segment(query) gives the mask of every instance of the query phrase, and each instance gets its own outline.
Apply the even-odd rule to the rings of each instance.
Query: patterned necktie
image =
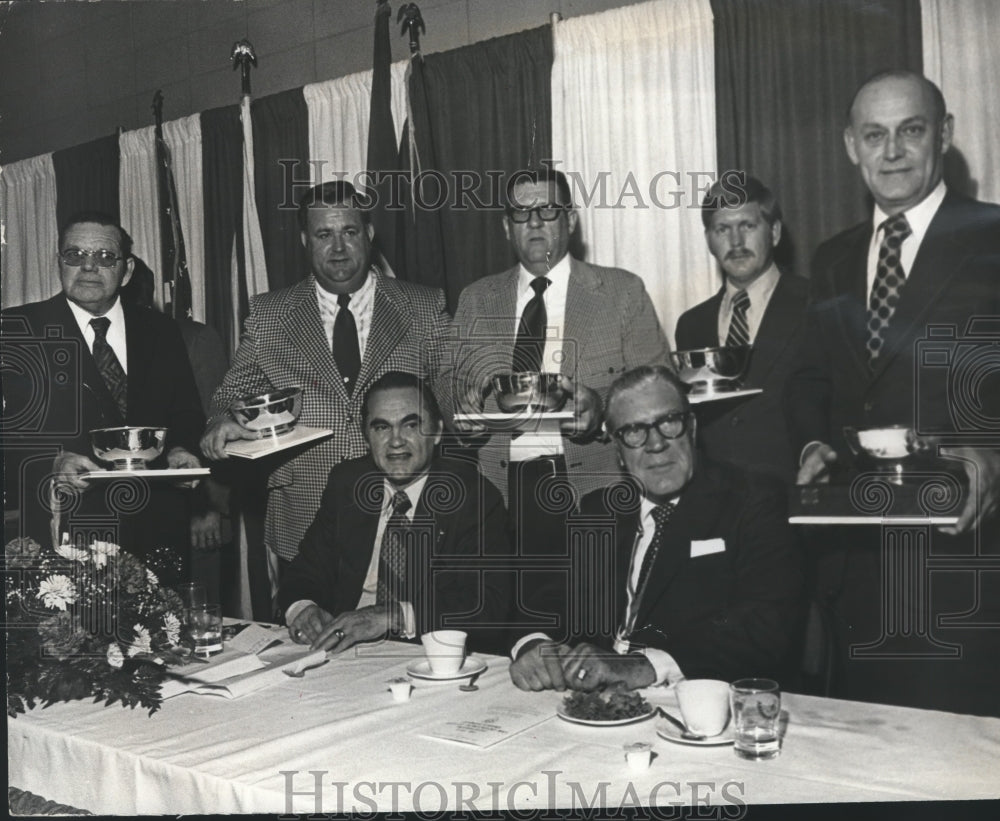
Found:
[[[512,358],[512,369],[513,373],[526,372],[537,372],[542,370],[542,361],[545,344],[545,330],[547,322],[547,314],[543,296],[544,291],[552,283],[548,278],[537,276],[530,282],[535,294],[525,306],[520,320]]]
[[[350,294],[339,294],[337,300],[339,308],[333,325],[333,342],[332,347],[334,359],[344,382],[345,389],[348,395],[352,394],[354,385],[361,367],[361,357],[356,323],[354,316],[349,307]]]
[[[644,555],[634,593],[624,623],[619,631],[619,639],[626,640],[634,630],[639,608],[658,552],[664,542],[664,531],[674,511],[675,505],[671,504],[654,506],[651,513],[655,526],[653,537]]]
[[[392,509],[383,534],[380,551],[380,563],[375,601],[380,604],[390,601],[405,601],[409,599],[405,592],[407,576],[407,542],[406,535],[410,528],[410,522],[406,515],[411,507],[410,499],[404,491],[397,491],[392,498]]]
[[[106,335],[111,323],[107,317],[97,317],[90,320],[90,324],[95,334],[92,353],[102,378],[115,401],[124,422],[126,418],[127,402],[127,376],[112,348],[107,341]]]
[[[747,311],[750,306],[750,299],[745,290],[739,290],[734,295],[732,301],[732,314],[725,347],[747,347],[750,343],[750,337],[747,316]]]
[[[884,344],[884,335],[898,303],[900,292],[905,282],[905,275],[900,258],[900,250],[903,242],[912,232],[904,214],[900,213],[883,222],[879,229],[885,232],[879,248],[877,268],[869,300],[868,315],[868,331],[867,348],[869,356],[869,368],[874,369],[879,354]]]

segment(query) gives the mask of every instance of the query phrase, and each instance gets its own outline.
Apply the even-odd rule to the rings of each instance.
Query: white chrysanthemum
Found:
[[[106,565],[108,558],[117,557],[120,548],[117,544],[95,540],[91,546],[91,550],[96,567],[102,568]]]
[[[151,586],[155,587],[159,585],[159,580],[155,573],[151,570],[147,568],[146,571],[147,580]]]
[[[108,648],[106,657],[109,665],[114,668],[121,668],[124,663],[124,656],[121,649],[117,643],[111,643]]]
[[[61,574],[57,574],[48,577],[40,582],[37,598],[42,598],[45,606],[65,611],[68,605],[76,601],[77,593],[72,581],[66,576]]]
[[[77,548],[70,544],[63,544],[55,547],[55,551],[62,557],[72,561],[85,562],[90,557],[90,553],[85,550]]]
[[[128,657],[132,657],[141,653],[146,654],[151,653],[151,637],[149,631],[140,624],[136,624],[133,628],[135,632],[135,637],[127,650]]]
[[[175,645],[179,642],[180,622],[178,618],[175,614],[169,612],[164,615],[164,626],[167,640],[170,645]]]

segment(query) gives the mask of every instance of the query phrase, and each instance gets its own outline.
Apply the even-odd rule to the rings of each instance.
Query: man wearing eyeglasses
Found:
[[[104,491],[84,474],[106,468],[94,459],[89,436],[91,429],[128,425],[168,428],[165,453],[152,467],[199,468],[198,441],[204,420],[192,371],[178,327],[171,319],[146,308],[123,304],[119,293],[132,275],[131,238],[111,216],[98,213],[82,213],[72,216],[59,233],[58,269],[62,292],[49,299],[3,312],[4,344],[13,361],[18,361],[17,348],[27,355],[36,350],[45,365],[5,372],[4,387],[6,433],[37,446],[36,453],[47,452],[49,457],[15,459],[12,450],[4,455],[18,467],[8,471],[8,503],[17,503],[21,512],[20,533],[48,539],[52,492],[57,496],[62,514],[61,531],[74,533],[90,520],[97,529],[91,537],[116,540],[125,548],[148,558],[163,582],[181,578],[188,545],[187,522],[179,489],[161,482],[147,484],[149,500],[122,498],[122,509],[115,509],[117,494]]]
[[[702,458],[695,448],[696,425],[681,381],[663,366],[642,366],[622,376],[610,387],[605,424],[613,439],[625,477],[621,484],[590,493],[567,522],[567,544],[586,546],[610,538],[614,553],[595,560],[609,571],[602,576],[603,588],[550,592],[563,600],[566,623],[561,635],[527,635],[515,645],[510,675],[519,689],[591,690],[619,680],[634,688],[692,678],[732,679],[760,675],[782,679],[788,663],[799,614],[801,576],[781,483]]]
[[[616,376],[637,365],[668,362],[669,347],[641,278],[627,271],[590,265],[569,255],[569,246],[577,221],[566,176],[550,168],[518,171],[509,178],[503,229],[519,261],[515,267],[472,283],[462,291],[453,323],[450,356],[446,374],[461,411],[498,411],[494,397],[489,396],[491,377],[502,372],[541,371],[560,374],[575,414],[554,427],[521,433],[483,431],[478,457],[482,473],[506,495],[518,553],[540,557],[558,555],[563,541],[566,504],[605,484],[617,473],[613,448],[601,434],[603,396]],[[548,603],[523,590],[526,611],[546,612]]]

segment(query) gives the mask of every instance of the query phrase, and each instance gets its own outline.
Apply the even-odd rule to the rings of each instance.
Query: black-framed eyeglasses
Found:
[[[59,253],[60,258],[67,266],[76,267],[82,266],[86,258],[91,258],[97,266],[104,268],[110,268],[123,258],[115,252],[107,249],[100,249],[93,251],[87,251],[77,248],[67,248]]]
[[[642,447],[646,444],[650,430],[655,428],[661,437],[668,439],[677,439],[684,435],[687,429],[689,420],[693,415],[691,411],[675,411],[663,415],[650,423],[639,422],[621,426],[611,434],[627,447],[634,449]]]
[[[556,220],[560,214],[566,211],[568,207],[563,205],[555,205],[549,204],[528,208],[508,208],[508,215],[513,223],[521,224],[529,222],[533,213],[541,220],[547,222]]]

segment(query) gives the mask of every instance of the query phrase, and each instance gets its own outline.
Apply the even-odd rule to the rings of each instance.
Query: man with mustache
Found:
[[[782,236],[782,213],[774,194],[759,179],[744,175],[741,186],[719,180],[709,189],[703,202],[702,218],[709,250],[718,261],[724,277],[723,287],[710,299],[685,312],[678,321],[676,332],[677,349],[684,350],[722,346],[753,346],[743,386],[764,389],[758,396],[704,404],[698,409],[700,441],[708,457],[772,475],[791,485],[797,466],[784,418],[782,396],[802,337],[808,286],[806,280],[789,273],[783,274],[774,262],[774,251]]]

